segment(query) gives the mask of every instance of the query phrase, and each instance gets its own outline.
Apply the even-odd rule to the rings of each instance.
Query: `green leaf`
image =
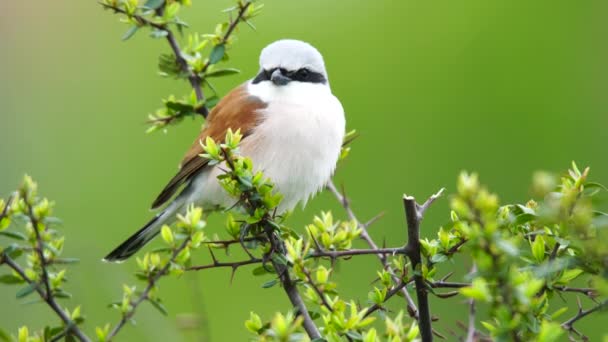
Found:
[[[436,253],[438,254],[433,255],[430,260],[433,263],[439,263],[444,262],[448,260],[448,257],[444,254],[440,253]]]
[[[129,28],[122,37],[121,40],[125,41],[132,37],[138,30],[139,28],[140,27],[135,25]]]
[[[157,301],[153,300],[149,300],[150,303],[160,312],[164,315],[166,316],[168,315],[168,311],[167,310],[163,304]]]
[[[579,269],[571,269],[563,272],[563,273],[557,282],[557,283],[566,285],[567,284],[579,276],[583,273],[583,270]]]
[[[538,217],[534,214],[528,213],[523,213],[525,214],[518,215],[515,220],[514,223],[515,225],[519,225],[532,221],[533,221]]]
[[[145,8],[152,9],[154,10],[159,8],[164,4],[164,0],[148,0],[144,3],[143,7]]]
[[[2,329],[0,327],[0,341],[9,342],[13,341],[12,340],[12,339],[8,333]]]
[[[267,267],[261,266],[260,266],[256,268],[252,271],[252,273],[254,276],[258,276],[268,274],[272,272],[266,268]]]
[[[168,36],[168,32],[165,30],[164,30],[155,29],[150,32],[150,36],[157,39],[164,38]]]
[[[219,101],[219,97],[215,96],[210,96],[205,102],[205,106],[210,109],[216,106]]]
[[[602,184],[601,183],[593,182],[588,182],[584,184],[585,188],[597,188],[601,189],[605,191],[608,191],[608,188]]]
[[[0,276],[0,283],[7,284],[19,284],[24,282],[24,280],[19,277],[16,276],[11,274],[8,274]]]
[[[532,253],[537,262],[541,262],[544,260],[545,256],[545,241],[542,235],[537,235],[535,238],[534,242],[532,244]]]
[[[265,282],[262,286],[262,288],[270,288],[277,284],[280,281],[276,278],[271,280],[267,282]]]
[[[224,56],[225,52],[225,46],[224,44],[220,44],[215,46],[211,52],[209,59],[209,63],[211,64],[215,64],[219,62]]]
[[[80,260],[77,258],[58,258],[53,260],[53,263],[60,264],[72,264],[79,263]]]
[[[4,231],[0,231],[0,235],[1,235],[14,239],[24,241],[28,240],[27,239],[27,237],[21,233],[17,232]]]
[[[182,112],[186,113],[194,111],[194,107],[191,105],[184,103],[180,102],[168,101],[165,104],[166,107],[173,110],[177,112]]]
[[[220,69],[210,72],[205,75],[207,77],[219,77],[231,75],[240,73],[240,71],[239,69],[231,68],[227,68],[225,69]]]
[[[19,290],[16,294],[16,298],[23,298],[29,295],[35,291],[38,285],[37,283],[29,283],[29,284]]]

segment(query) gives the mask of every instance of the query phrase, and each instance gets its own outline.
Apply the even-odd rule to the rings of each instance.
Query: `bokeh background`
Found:
[[[222,94],[256,73],[259,50],[276,39],[288,37],[310,41],[324,54],[333,90],[346,109],[348,125],[361,133],[348,160],[339,166],[336,183],[344,184],[362,221],[384,210],[387,215],[370,230],[375,239],[392,246],[404,243],[405,231],[400,198],[404,192],[423,198],[444,186],[451,193],[459,170],[479,171],[482,181],[502,196],[503,203],[528,200],[531,175],[538,168],[558,172],[567,169],[571,160],[592,167],[592,179],[608,184],[608,83],[608,2],[603,1],[333,1],[267,1],[262,15],[255,20],[257,32],[241,27],[229,64],[243,71],[216,84]],[[40,183],[41,192],[56,201],[56,215],[63,218],[66,237],[65,255],[79,257],[82,263],[71,268],[68,288],[76,298],[65,304],[71,307],[80,302],[87,318],[86,331],[93,333],[93,326],[116,322],[119,314],[105,306],[120,297],[122,284],[133,284],[134,261],[118,265],[100,263],[100,258],[150,217],[149,203],[175,171],[178,162],[200,128],[201,120],[187,120],[165,133],[144,134],[146,115],[161,105],[161,97],[189,93],[187,83],[157,77],[157,54],[170,51],[165,41],[152,39],[143,30],[126,43],[119,40],[127,27],[93,1],[0,1],[0,194],[5,198],[27,172]],[[275,310],[287,310],[288,302],[279,288],[261,289],[266,278],[252,276],[249,269],[241,269],[231,285],[228,270],[215,270],[162,281],[161,290],[171,316],[164,318],[150,306],[144,304],[136,317],[137,327],[127,326],[119,341],[243,341],[249,337],[242,323],[253,309],[268,319]],[[45,305],[19,305],[12,288],[0,287],[0,325],[13,332],[23,323],[39,328],[52,317]],[[366,300],[366,289],[374,278],[377,261],[371,257],[340,264],[339,279],[344,295]],[[232,1],[195,1],[184,17],[198,33],[211,32]],[[460,331],[454,321],[464,320],[466,307],[460,299],[432,301],[433,313],[440,318],[435,327],[447,334]],[[324,208],[343,218],[344,213],[330,195],[325,192],[291,217],[290,224],[299,230]],[[430,210],[422,232],[429,236],[450,217],[445,198]],[[595,341],[606,331],[605,317],[594,317],[579,325]],[[211,219],[208,231],[223,233],[221,214]],[[462,258],[450,267],[464,273],[470,265]],[[183,328],[193,318],[200,323],[194,331]],[[198,260],[209,260],[204,252]]]

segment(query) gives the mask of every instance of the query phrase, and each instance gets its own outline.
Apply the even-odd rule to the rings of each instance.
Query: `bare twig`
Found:
[[[353,249],[336,251],[322,250],[315,250],[308,255],[308,257],[316,258],[320,258],[327,257],[333,259],[358,255],[381,255],[384,257],[387,255],[396,255],[401,254],[406,255],[408,251],[407,247],[399,247],[395,248],[381,248],[359,249]]]
[[[412,269],[414,272],[414,281],[418,301],[419,315],[418,321],[420,329],[421,337],[423,342],[428,342],[433,340],[433,330],[431,324],[431,317],[425,281],[420,271],[421,257],[420,232],[420,223],[423,218],[423,214],[428,208],[442,193],[443,189],[432,196],[421,206],[416,202],[415,197],[404,195],[403,200],[407,225],[408,242],[405,248],[408,252],[408,256],[411,262]]]
[[[362,229],[361,236],[371,248],[372,249],[378,250],[379,248],[368,233],[369,224],[362,224],[357,218],[350,205],[348,198],[343,194],[338,191],[334,183],[331,180],[326,187],[337,199],[341,204],[350,220],[354,221]],[[401,290],[407,303],[408,313],[414,318],[418,319],[418,310],[412,298],[406,288],[404,286]],[[377,256],[383,267],[389,271],[395,283],[399,283],[401,280],[399,276],[392,270],[384,254],[379,253]]]
[[[205,265],[193,266],[186,268],[186,271],[198,271],[207,269],[218,268],[231,268],[234,270],[245,265],[258,264],[263,262],[263,260],[255,258],[256,259],[249,259],[241,261],[233,262],[222,262],[214,261],[213,263]]]
[[[583,310],[580,306],[577,314],[560,325],[562,328],[568,331],[574,331],[574,324],[581,319],[590,314],[599,310],[602,310],[608,307],[608,300],[604,300],[604,301],[587,310]]]
[[[154,288],[159,280],[168,273],[172,263],[173,263],[181,251],[186,248],[191,239],[190,237],[187,237],[173,252],[170,259],[167,262],[164,267],[159,270],[155,275],[148,279],[148,284],[138,298],[131,302],[131,309],[124,313],[121,319],[114,327],[107,337],[107,341],[111,341],[122,328],[123,328],[127,321],[131,319],[135,313],[139,305],[146,300],[150,299],[149,296],[150,291]]]

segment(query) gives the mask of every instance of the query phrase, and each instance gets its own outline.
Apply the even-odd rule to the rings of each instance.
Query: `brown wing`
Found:
[[[224,140],[226,132],[230,128],[234,131],[240,129],[244,139],[249,135],[258,122],[260,117],[258,110],[266,107],[266,104],[258,98],[249,94],[246,89],[246,85],[241,85],[225,96],[209,114],[205,126],[183,158],[178,173],[171,179],[152,204],[152,209],[157,208],[169,200],[178,189],[194,175],[208,164],[208,159],[198,156],[204,152],[199,141],[204,142],[207,136],[212,137],[215,141],[220,142]]]

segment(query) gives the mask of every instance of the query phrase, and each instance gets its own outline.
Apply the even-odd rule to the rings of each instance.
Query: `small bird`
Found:
[[[120,262],[131,256],[158,234],[162,226],[173,221],[177,213],[183,213],[190,204],[201,206],[206,212],[231,207],[236,201],[220,186],[217,176],[225,172],[217,165],[210,165],[209,160],[199,156],[204,153],[200,142],[211,136],[216,141],[223,141],[228,129],[240,130],[243,136],[240,146],[241,155],[251,158],[255,171],[261,171],[275,184],[275,190],[284,196],[276,211],[283,212],[293,209],[298,203],[306,204],[307,200],[322,189],[329,181],[335,169],[339,157],[345,130],[344,110],[339,100],[332,94],[323,58],[317,49],[303,41],[286,39],[274,42],[263,49],[260,55],[260,71],[255,77],[229,92],[209,114],[205,126],[183,158],[178,171],[153,202],[152,209],[156,209],[168,203],[154,218],[105,257],[103,261]],[[179,189],[184,189],[172,200]]]

